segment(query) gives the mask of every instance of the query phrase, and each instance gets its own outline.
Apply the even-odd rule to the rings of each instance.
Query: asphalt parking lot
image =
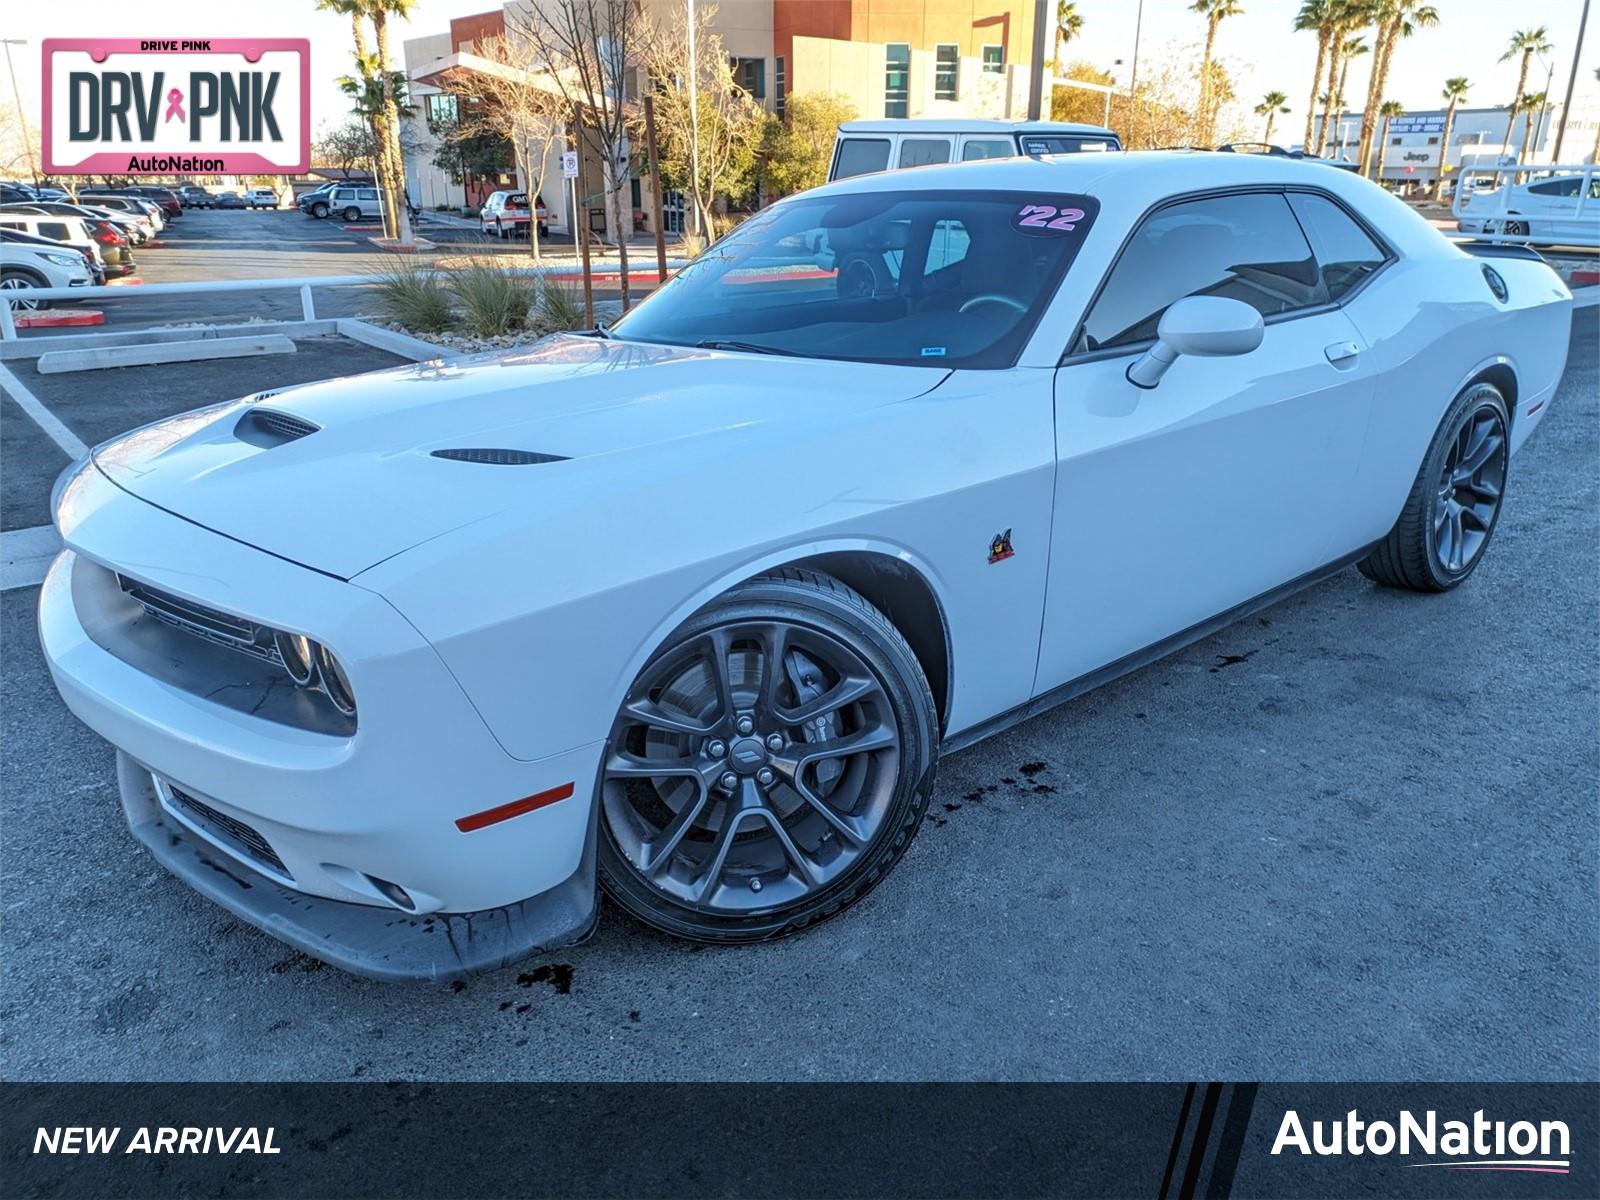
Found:
[[[1600,758],[1595,739],[1600,526],[1600,322],[1592,307],[1577,314],[1569,370],[1548,418],[1518,459],[1495,545],[1468,586],[1441,598],[1378,590],[1352,569],[1182,653],[945,761],[930,818],[896,872],[858,908],[797,938],[741,949],[706,949],[657,937],[609,909],[591,942],[450,988],[390,986],[349,977],[233,920],[160,870],[123,830],[109,748],[66,714],[41,664],[33,624],[37,587],[4,592],[0,722],[6,751],[0,869],[4,900],[0,1060],[8,1080],[526,1079],[577,1080],[959,1079],[1586,1080],[1600,1070]],[[250,391],[214,365],[121,370],[114,391],[10,365],[52,414],[88,442],[158,414]],[[31,421],[8,402],[0,429],[7,523],[36,524],[53,469]],[[337,346],[310,346],[295,356],[254,361],[277,382],[357,365]]]
[[[372,246],[370,233],[349,230],[337,219],[316,220],[294,209],[222,210],[188,209],[152,242],[133,251],[143,284],[378,274],[394,266],[395,257]],[[117,296],[83,304],[104,311],[106,330],[127,330],[198,322],[219,323],[301,319],[299,291],[288,287],[284,290],[221,292],[192,295]],[[473,254],[491,254],[529,262],[526,239],[481,237],[471,230],[438,223],[427,213],[419,229],[437,248],[420,256],[425,259]],[[317,288],[314,299],[319,317],[366,316],[375,310],[364,287]],[[571,260],[571,245],[557,236],[542,241],[552,256]],[[601,284],[595,294],[602,299],[615,297],[616,289]],[[51,335],[61,330],[19,330],[22,337]],[[653,247],[646,255],[649,269],[655,263]],[[647,286],[635,281],[635,292]],[[637,256],[642,248],[629,246]]]

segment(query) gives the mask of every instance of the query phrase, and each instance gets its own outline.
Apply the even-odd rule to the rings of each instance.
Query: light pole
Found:
[[[698,96],[698,61],[696,47],[696,33],[695,0],[687,0],[687,20],[688,88],[690,108],[691,190],[695,205],[695,225],[706,245],[712,240],[710,230],[701,228],[702,216],[700,200]]]
[[[1576,44],[1573,52],[1572,65],[1553,152],[1552,161],[1557,163],[1561,162],[1561,154],[1581,56],[1590,4],[1589,0],[1584,0]]]
[[[36,188],[39,180],[26,119],[20,100],[20,92],[15,71],[12,64],[10,46],[15,45],[21,46],[29,44],[25,40],[6,38],[0,40],[4,44],[8,73],[11,79],[15,104],[24,143],[30,178]]]

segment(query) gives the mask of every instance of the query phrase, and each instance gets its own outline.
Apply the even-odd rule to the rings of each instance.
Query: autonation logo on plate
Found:
[[[168,174],[178,172],[250,174],[299,174],[310,167],[309,41],[305,39],[90,39],[46,39],[43,44],[43,157],[48,174]]]

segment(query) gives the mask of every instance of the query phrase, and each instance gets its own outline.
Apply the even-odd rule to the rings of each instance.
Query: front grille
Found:
[[[282,861],[263,836],[252,827],[209,806],[175,786],[167,783],[166,788],[173,805],[222,843],[286,878],[292,878]]]
[[[498,448],[461,448],[432,451],[432,456],[455,461],[491,465],[530,465],[566,461],[565,456],[516,449]]]
[[[274,662],[280,661],[270,632],[244,619],[148,586],[117,573],[116,578],[121,590],[138,602],[147,614],[170,625],[210,641],[243,651]]]

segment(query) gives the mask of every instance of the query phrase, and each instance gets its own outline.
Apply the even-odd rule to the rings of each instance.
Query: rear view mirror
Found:
[[[1127,378],[1139,388],[1153,389],[1180,356],[1216,357],[1241,355],[1257,349],[1263,339],[1264,331],[1261,314],[1254,308],[1240,301],[1221,297],[1191,296],[1176,301],[1164,313],[1158,326],[1156,343],[1128,368]]]

